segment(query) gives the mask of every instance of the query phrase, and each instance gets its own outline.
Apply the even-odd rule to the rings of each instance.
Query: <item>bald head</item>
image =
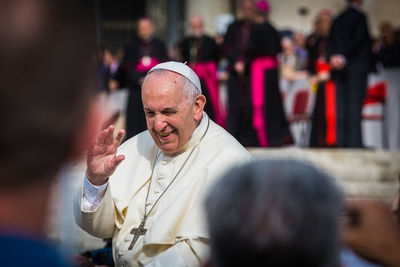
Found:
[[[204,31],[204,20],[202,16],[198,14],[193,16],[190,19],[190,30],[192,34],[196,37],[200,37],[203,35]]]
[[[152,35],[153,35],[155,30],[154,27],[152,20],[149,18],[146,17],[144,18],[139,19],[138,24],[138,34],[139,38],[144,39],[142,40],[147,40],[151,39]]]

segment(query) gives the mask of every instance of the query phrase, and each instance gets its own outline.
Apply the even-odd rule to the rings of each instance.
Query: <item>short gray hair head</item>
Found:
[[[221,178],[211,190],[205,202],[211,241],[211,266],[315,266],[326,267],[337,266],[340,248],[339,227],[339,220],[342,208],[342,194],[334,182],[332,178],[310,165],[292,160],[263,160],[232,169]]]

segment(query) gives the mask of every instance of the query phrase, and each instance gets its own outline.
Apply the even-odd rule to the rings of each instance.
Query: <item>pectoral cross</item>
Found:
[[[133,228],[130,233],[134,235],[134,238],[133,238],[129,247],[128,250],[132,250],[132,249],[140,236],[143,235],[145,235],[147,231],[147,229],[144,229],[145,224],[145,220],[143,220],[140,224],[138,228]]]

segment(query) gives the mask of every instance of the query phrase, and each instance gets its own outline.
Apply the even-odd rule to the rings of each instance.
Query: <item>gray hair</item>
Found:
[[[342,195],[332,178],[310,165],[291,160],[263,160],[232,169],[217,182],[210,192],[205,203],[211,241],[211,264],[218,267],[227,266],[334,266],[338,263],[340,247],[339,230],[339,222],[342,206]]]
[[[201,90],[194,85],[191,81],[184,76],[177,73],[181,78],[181,84],[184,91],[184,93],[188,98],[189,100],[194,101],[195,97],[202,94]],[[168,72],[172,72],[170,70],[160,69],[155,69],[147,74],[145,78],[145,81],[150,74],[155,74],[160,75]]]

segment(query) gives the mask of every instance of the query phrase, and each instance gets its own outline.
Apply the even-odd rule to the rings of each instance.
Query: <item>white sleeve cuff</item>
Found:
[[[108,180],[105,184],[98,186],[92,184],[85,175],[84,180],[83,193],[82,206],[82,210],[86,212],[95,211],[93,210],[97,209],[101,202],[108,185]]]

